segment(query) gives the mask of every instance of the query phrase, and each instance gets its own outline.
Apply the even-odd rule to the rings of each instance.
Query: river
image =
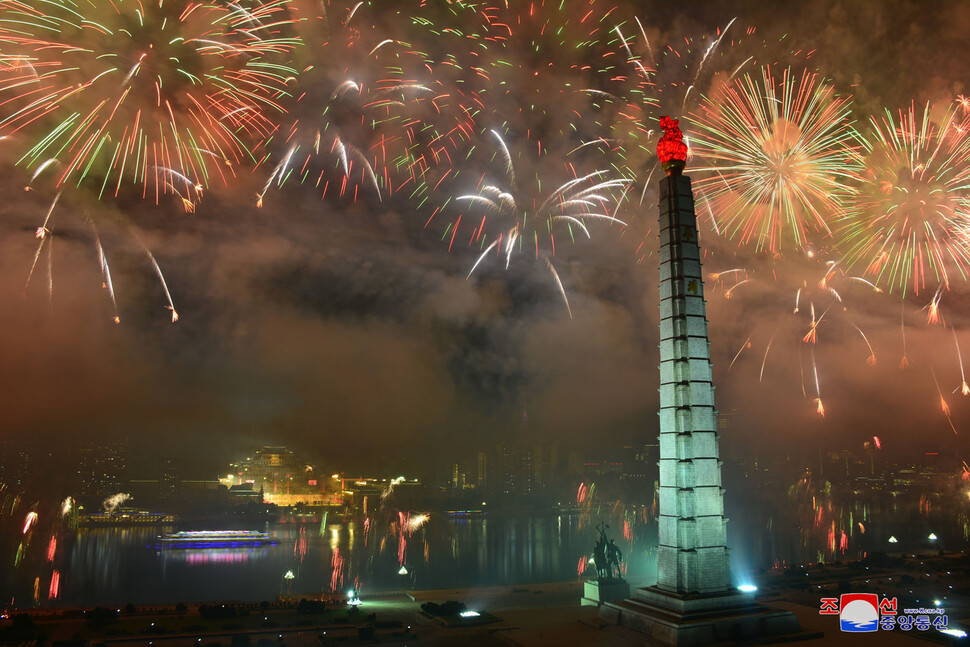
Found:
[[[3,583],[3,596],[18,606],[138,605],[221,600],[257,601],[272,600],[283,593],[297,596],[339,593],[358,587],[364,594],[404,588],[444,588],[501,585],[513,586],[578,578],[598,534],[589,519],[576,514],[550,515],[452,517],[434,514],[428,517],[392,518],[383,524],[349,521],[329,523],[316,517],[247,527],[268,531],[274,544],[253,547],[188,549],[158,547],[158,534],[172,528],[83,528],[58,540],[53,559],[24,559]],[[628,540],[613,531],[627,551],[625,569],[629,576],[647,576],[651,541],[634,537],[627,532]]]

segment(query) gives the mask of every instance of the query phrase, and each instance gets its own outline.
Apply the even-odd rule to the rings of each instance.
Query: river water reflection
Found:
[[[656,521],[653,508],[617,503],[585,506],[580,514],[497,514],[462,517],[383,510],[366,519],[344,520],[290,517],[253,528],[269,532],[274,544],[247,548],[157,549],[159,528],[83,528],[70,534],[60,522],[25,533],[12,527],[0,536],[0,553],[17,556],[15,569],[0,570],[0,599],[20,607],[55,605],[134,605],[225,600],[253,601],[272,600],[282,594],[303,596],[334,593],[341,596],[354,587],[366,594],[389,590],[494,586],[572,580],[591,573],[587,561],[598,535],[597,526],[604,523],[624,554],[624,575],[634,583],[656,581]],[[970,525],[963,483],[940,493],[905,496],[887,491],[843,492],[802,479],[790,487],[736,489],[728,508],[733,512],[729,532],[732,572],[737,580],[756,568],[857,559],[876,552],[926,552],[967,550]]]
[[[275,544],[246,548],[156,549],[158,528],[112,528],[80,529],[59,554],[53,565],[59,572],[59,592],[55,600],[48,600],[46,582],[41,581],[40,605],[148,604],[218,600],[260,601],[273,599],[280,594],[309,595],[360,587],[366,592],[406,588],[432,588],[510,585],[577,579],[598,534],[580,515],[452,517],[434,514],[402,535],[399,525],[391,524],[380,533],[359,521],[329,523],[310,518],[298,522],[265,524]],[[628,575],[647,576],[651,541],[630,537],[625,543]],[[33,578],[23,578],[15,592],[18,606],[29,605]],[[618,532],[609,534],[623,540]]]

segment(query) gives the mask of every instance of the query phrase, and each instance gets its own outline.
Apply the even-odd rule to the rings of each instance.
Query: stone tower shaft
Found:
[[[677,594],[726,592],[731,588],[721,477],[707,321],[693,196],[689,177],[681,175],[679,168],[671,171],[660,185],[660,420],[658,589]]]
[[[682,174],[689,152],[677,120],[664,116],[659,121],[664,133],[657,146],[658,159],[668,175],[660,181],[660,389],[660,420],[658,585],[636,589],[635,598],[601,600],[600,618],[645,633],[648,643],[676,647],[761,642],[764,638],[784,635],[797,636],[801,631],[796,617],[789,611],[777,610],[754,603],[754,595],[732,588],[726,533],[711,362],[696,219],[690,178]]]

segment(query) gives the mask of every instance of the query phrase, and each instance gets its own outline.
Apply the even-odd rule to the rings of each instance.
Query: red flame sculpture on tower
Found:
[[[662,167],[668,175],[680,173],[686,165],[687,147],[683,140],[683,134],[679,126],[679,120],[663,115],[660,119],[660,126],[665,132],[663,136],[658,142],[657,151]]]

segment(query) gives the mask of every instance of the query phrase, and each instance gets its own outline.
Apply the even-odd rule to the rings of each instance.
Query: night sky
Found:
[[[119,196],[97,197],[97,186],[65,187],[54,210],[51,255],[44,247],[27,290],[24,286],[39,244],[34,235],[58,190],[44,175],[25,192],[33,170],[15,163],[43,129],[30,128],[1,140],[0,361],[2,372],[0,434],[62,441],[123,435],[142,454],[183,456],[188,470],[209,476],[252,447],[278,443],[320,460],[326,469],[402,470],[431,458],[516,437],[526,410],[529,432],[563,447],[606,453],[625,444],[649,442],[657,432],[657,174],[643,187],[654,159],[631,153],[634,191],[616,213],[629,227],[593,221],[590,239],[557,238],[554,262],[569,299],[572,319],[545,264],[528,253],[486,261],[466,280],[481,248],[449,243],[445,228],[463,210],[453,201],[426,227],[438,194],[422,205],[405,190],[381,197],[361,182],[357,199],[323,192],[311,181],[271,185],[259,210],[255,198],[286,149],[276,138],[264,147],[276,156],[257,167],[238,165],[226,186],[213,181],[191,215],[173,195],[141,199],[141,185],[125,182]],[[731,415],[723,440],[735,453],[750,448],[760,455],[857,449],[877,434],[888,457],[902,458],[914,451],[949,451],[961,458],[970,429],[970,397],[963,397],[954,334],[970,357],[970,307],[966,282],[956,271],[939,304],[947,327],[926,325],[926,307],[940,283],[931,276],[919,293],[875,292],[849,280],[838,287],[847,310],[831,309],[818,329],[818,344],[804,345],[805,319],[791,314],[798,286],[816,284],[839,253],[830,237],[816,236],[809,254],[790,245],[773,254],[717,235],[701,220],[706,273],[745,266],[752,280],[725,299],[725,281],[706,283],[718,409]],[[968,91],[965,46],[970,4],[953,2],[655,3],[623,3],[615,15],[640,17],[658,62],[659,106],[642,114],[680,116],[681,98],[705,47],[733,17],[726,39],[697,80],[696,96],[704,94],[749,56],[751,72],[771,63],[816,71],[853,99],[852,113],[861,129],[870,115],[931,102],[942,110]],[[588,81],[573,69],[577,53],[551,45],[531,54],[516,34],[501,51],[482,49],[480,56],[510,59],[506,91],[479,116],[478,148],[495,144],[486,133],[503,116],[518,174],[544,178],[544,190],[564,182],[561,157],[574,147],[556,139],[570,109],[585,101],[561,90]],[[408,3],[375,2],[355,16],[364,50],[406,28],[412,45],[434,54],[451,43],[406,23]],[[473,193],[483,172],[501,178],[501,160],[488,165],[455,150],[453,166],[470,168],[444,185],[454,192]],[[95,223],[111,268],[121,323],[113,323],[90,222]],[[332,93],[318,88],[276,120],[284,130],[294,117],[311,118]],[[319,60],[314,83],[354,77],[354,58]],[[138,240],[150,249],[162,270],[180,318],[173,325],[164,292]],[[443,27],[451,18],[442,1],[413,9]],[[602,13],[613,4],[565,1],[567,14]],[[315,164],[340,183],[340,166],[323,154]],[[826,417],[818,415],[811,361],[813,352]],[[334,52],[309,46],[294,55],[302,63]],[[539,157],[526,130],[539,131],[550,152]],[[317,16],[313,2],[293,3],[292,11]],[[868,350],[855,326],[864,332],[879,361],[867,365]],[[909,367],[901,371],[903,318]],[[351,3],[334,3],[329,15],[346,15]],[[302,35],[310,39],[322,26],[311,20]],[[951,408],[952,428],[941,408],[940,393]],[[583,173],[596,169],[591,158],[582,158]],[[636,145],[653,150],[657,135]],[[631,46],[648,60],[642,40]],[[768,340],[773,344],[758,380]]]

